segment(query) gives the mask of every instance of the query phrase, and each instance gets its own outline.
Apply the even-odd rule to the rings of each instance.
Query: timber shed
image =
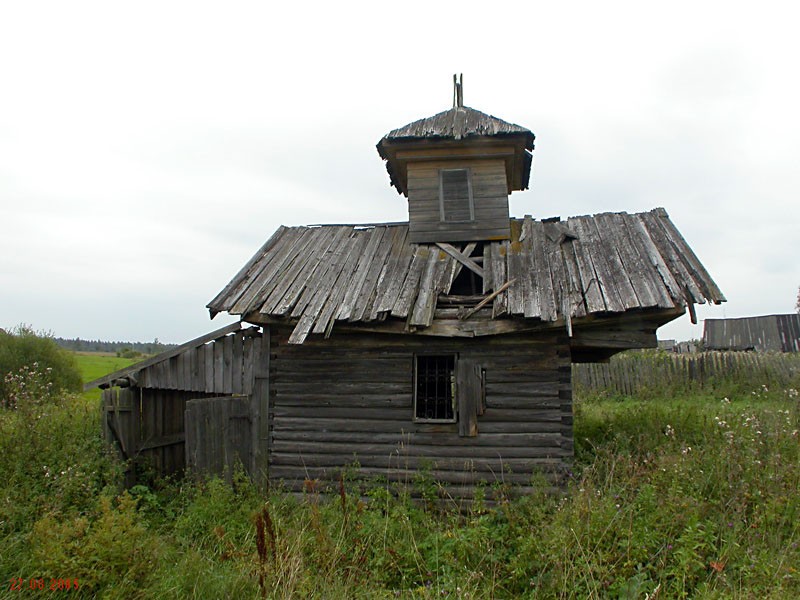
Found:
[[[704,323],[703,343],[706,350],[752,350],[762,352],[800,352],[800,314],[782,314],[752,317],[721,319],[706,319]]]
[[[211,469],[230,463],[230,449],[256,478],[300,490],[311,481],[334,481],[344,468],[398,482],[410,481],[423,469],[453,497],[469,498],[481,484],[505,482],[524,492],[538,473],[557,480],[569,464],[573,452],[571,362],[603,361],[621,350],[657,346],[656,329],[698,303],[725,301],[722,294],[662,208],[638,214],[608,213],[559,219],[511,218],[508,206],[509,193],[528,188],[534,139],[532,131],[462,105],[459,83],[453,108],[389,132],[377,145],[392,185],[408,201],[409,222],[384,224],[280,227],[208,305],[212,317],[223,311],[256,328],[218,333],[154,362],[169,363],[165,370],[206,368],[196,385],[190,375],[174,382],[175,400],[168,400],[177,424],[180,410],[185,410],[185,429],[159,433],[184,438],[183,455],[190,465],[206,465],[210,446],[228,454]],[[238,355],[231,349],[227,363],[243,373],[239,387],[208,385],[208,366],[229,337],[245,340]],[[198,425],[188,408],[205,396],[207,405],[238,403],[209,427]],[[150,385],[151,379],[139,376],[127,389]],[[248,436],[247,441],[218,442],[213,439]],[[240,415],[245,425],[229,425],[233,415]],[[140,395],[142,416],[147,396]],[[99,383],[114,384],[115,376]]]

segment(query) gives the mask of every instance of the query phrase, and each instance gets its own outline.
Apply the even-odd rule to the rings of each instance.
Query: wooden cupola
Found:
[[[393,130],[381,139],[377,146],[380,156],[385,160],[392,186],[408,198],[410,242],[421,243],[500,240],[510,238],[508,196],[512,191],[528,189],[535,135],[530,130],[504,121],[463,105],[462,84],[454,77],[454,105],[451,109]]]

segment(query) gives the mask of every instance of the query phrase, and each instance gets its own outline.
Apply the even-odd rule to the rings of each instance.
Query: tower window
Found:
[[[414,419],[420,421],[439,421],[456,422],[455,399],[455,355],[417,355],[415,359],[415,374]]]
[[[439,174],[440,220],[446,222],[468,222],[474,220],[474,210],[472,190],[471,173],[469,169],[440,169]]]

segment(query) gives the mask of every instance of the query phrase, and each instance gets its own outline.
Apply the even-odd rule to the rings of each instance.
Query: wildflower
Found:
[[[665,430],[665,435],[668,437],[674,437],[675,433],[675,432],[671,425],[667,424]]]

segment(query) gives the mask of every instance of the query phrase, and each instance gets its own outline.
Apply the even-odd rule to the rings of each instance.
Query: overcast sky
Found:
[[[613,211],[642,211],[663,205],[730,302],[697,310],[701,319],[793,312],[800,276],[800,152],[800,37],[796,32],[800,9],[796,3],[668,2],[507,3],[503,2],[303,3],[106,2],[5,2],[0,9],[0,328],[26,323],[59,336],[111,340],[183,342],[230,322],[224,314],[210,322],[205,306],[279,225],[407,220],[406,202],[392,187],[374,145],[387,131],[452,106],[452,73],[464,72],[464,104],[531,129],[537,136],[530,190],[510,196],[512,215],[541,218]],[[700,338],[703,330],[684,317],[658,331],[661,338]]]

